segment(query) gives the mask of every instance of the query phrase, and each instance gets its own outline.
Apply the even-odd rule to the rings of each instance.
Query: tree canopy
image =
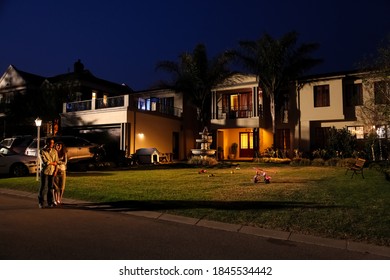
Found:
[[[385,40],[379,45],[375,54],[371,57],[364,60],[362,64],[363,72],[365,73],[363,76],[363,84],[365,89],[369,96],[365,98],[363,106],[361,107],[360,116],[362,120],[366,125],[370,126],[390,124],[390,33]]]
[[[311,57],[311,53],[319,48],[319,45],[315,43],[305,43],[298,46],[298,33],[294,32],[288,32],[279,39],[275,39],[270,35],[266,33],[261,37],[254,41],[239,41],[239,49],[235,54],[246,70],[258,77],[259,86],[270,99],[270,106],[272,119],[273,131],[275,133],[275,101],[282,90],[285,89],[289,82],[293,81],[303,74],[308,70],[322,62],[322,60]]]
[[[208,57],[206,47],[202,44],[198,44],[194,49],[192,53],[183,53],[179,55],[178,61],[160,61],[155,68],[160,69],[172,74],[172,82],[162,82],[163,86],[170,88],[178,92],[182,92],[187,98],[190,104],[196,107],[197,111],[197,118],[201,125],[205,126],[210,119],[211,102],[210,104],[211,89],[233,74],[228,67],[232,57],[232,52],[225,52],[216,56],[210,60]]]

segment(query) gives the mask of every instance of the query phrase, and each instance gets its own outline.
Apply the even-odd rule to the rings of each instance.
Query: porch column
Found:
[[[259,116],[258,109],[258,87],[253,87],[252,92],[252,109],[253,117],[255,117]]]
[[[215,90],[211,92],[211,119],[216,119],[218,118],[217,105],[217,99],[216,95],[217,95]]]
[[[130,138],[131,136],[130,123],[121,123],[120,142],[120,150],[125,152],[126,154],[126,156],[129,156],[131,154],[130,145],[131,140]]]
[[[259,128],[253,128],[253,148],[254,156],[253,154],[254,159],[259,158],[260,158],[260,139]]]
[[[91,106],[91,110],[95,110],[96,108],[96,102],[97,94],[96,92],[92,92],[92,99]]]
[[[254,159],[259,158],[260,156],[260,132],[259,134],[260,126],[260,119],[259,120],[259,126],[254,128],[253,129],[253,142],[254,156],[253,154]],[[260,118],[259,109],[259,93],[258,95],[259,87],[257,86],[252,88],[252,109],[253,115],[254,117],[258,117]]]

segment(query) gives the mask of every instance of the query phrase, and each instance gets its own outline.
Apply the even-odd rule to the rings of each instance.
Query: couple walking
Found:
[[[43,192],[47,187],[47,202],[49,207],[52,207],[56,205],[61,203],[63,195],[65,189],[66,177],[67,153],[66,148],[62,142],[55,143],[54,138],[48,138],[46,144],[43,149],[39,150],[42,164],[41,177],[41,182],[38,195],[39,208],[43,208],[44,198]]]

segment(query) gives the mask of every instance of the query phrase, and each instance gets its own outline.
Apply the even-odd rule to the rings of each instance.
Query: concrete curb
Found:
[[[124,209],[122,213],[134,216],[171,222],[179,223],[196,226],[205,227],[213,229],[234,232],[267,238],[295,242],[303,243],[346,250],[363,253],[367,253],[390,258],[390,247],[384,246],[380,246],[346,240],[342,240],[319,237],[310,235],[306,235],[298,233],[261,228],[249,226],[245,226],[195,218],[188,217],[151,211],[127,211]],[[33,193],[15,190],[5,189],[0,189],[0,194],[5,194],[26,197],[36,199],[38,195]],[[69,204],[87,204],[92,202],[70,199],[64,199],[64,203]],[[87,206],[88,208],[97,210],[102,209],[110,205],[101,205],[97,206]]]

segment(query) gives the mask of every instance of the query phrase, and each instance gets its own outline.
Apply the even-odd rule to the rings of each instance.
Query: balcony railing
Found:
[[[90,110],[95,110],[111,108],[120,107],[124,107],[127,100],[128,100],[128,95],[124,95],[122,96],[108,97],[96,99],[81,101],[72,102],[64,103],[64,107],[63,112],[74,112]]]
[[[96,109],[110,108],[117,107],[123,107],[124,105],[124,96],[115,96],[117,97],[102,98],[96,99]]]
[[[183,109],[179,108],[170,106],[162,106],[161,104],[157,103],[155,107],[147,109],[138,108],[137,103],[133,101],[132,104],[129,104],[129,95],[125,95],[121,96],[111,97],[105,98],[101,98],[89,100],[73,102],[64,103],[63,113],[84,111],[93,110],[101,110],[111,108],[118,108],[129,107],[135,110],[149,112],[158,113],[171,116],[181,117]]]
[[[220,119],[229,119],[246,118],[250,118],[254,115],[253,114],[252,110],[242,109],[244,110],[233,110],[223,111],[221,108],[219,111],[218,109],[218,114],[217,118]]]
[[[157,103],[156,105],[158,105],[153,109],[142,109],[138,108],[139,111],[146,111],[159,113],[161,114],[173,116],[180,117],[182,116],[182,109],[180,108],[169,106],[164,106],[160,104]]]
[[[65,103],[65,107],[63,111],[66,112],[71,112],[82,111],[91,110],[91,108],[92,100],[85,100],[87,101],[83,101],[71,102]]]

